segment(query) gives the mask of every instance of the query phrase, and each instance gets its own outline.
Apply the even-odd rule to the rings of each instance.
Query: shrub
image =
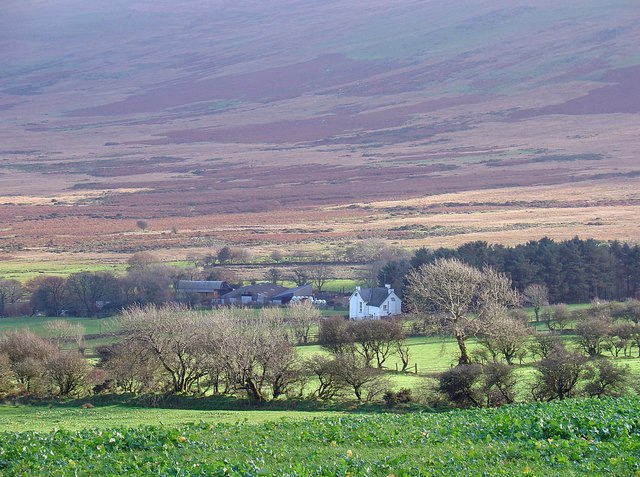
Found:
[[[605,318],[599,317],[595,317],[586,319],[577,324],[575,328],[575,332],[578,344],[588,356],[593,357],[599,356],[602,351],[605,338],[609,335],[611,328],[609,321]]]
[[[587,360],[584,356],[568,351],[563,347],[557,346],[553,350],[547,357],[537,364],[538,375],[532,387],[532,394],[534,399],[548,401],[570,397],[575,395],[577,391],[577,385],[579,381],[583,376],[586,370],[586,364]]]
[[[50,357],[45,363],[45,372],[52,385],[56,387],[60,396],[67,396],[79,392],[82,388],[89,373],[89,365],[85,359],[77,352],[73,351],[61,351]]]
[[[600,358],[592,362],[587,370],[585,377],[589,380],[585,387],[585,392],[590,396],[602,397],[603,396],[619,396],[623,394],[628,384],[629,366],[622,366],[604,358]]]
[[[483,367],[483,372],[484,382],[483,391],[486,397],[487,406],[495,407],[507,404],[512,404],[515,400],[515,389],[517,381],[513,372],[513,367],[503,363],[496,362],[490,363]]]
[[[472,364],[468,365],[459,365],[444,372],[439,375],[439,389],[448,399],[453,406],[464,408],[476,406],[481,406],[483,402],[481,390],[482,365],[478,364]]]
[[[383,398],[387,407],[392,408],[399,404],[405,404],[409,403],[414,402],[411,389],[406,388],[402,388],[397,392],[391,391],[393,390],[388,390],[384,393]]]
[[[534,358],[539,358],[540,360],[548,358],[552,351],[556,348],[562,346],[562,341],[559,336],[545,333],[545,334],[540,333],[535,335],[533,340],[530,345],[530,350],[531,354]]]

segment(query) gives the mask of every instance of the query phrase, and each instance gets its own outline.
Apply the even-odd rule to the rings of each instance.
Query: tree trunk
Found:
[[[362,395],[361,386],[354,386],[354,392],[359,402],[360,401],[362,400]]]
[[[471,364],[471,360],[468,354],[466,344],[466,336],[462,333],[456,331],[455,336],[456,340],[459,347],[460,353],[459,361],[458,365],[464,365]]]
[[[261,391],[256,385],[250,377],[246,382],[246,390],[248,394],[250,400],[257,402],[261,402],[264,401]]]

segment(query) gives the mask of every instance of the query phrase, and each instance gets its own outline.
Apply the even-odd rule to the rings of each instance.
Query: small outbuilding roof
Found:
[[[288,289],[275,295],[270,298],[273,300],[290,300],[294,296],[312,296],[313,292],[312,285],[310,284],[306,284],[295,288]]]
[[[223,295],[223,299],[245,296],[251,296],[262,295],[268,298],[288,290],[287,288],[271,283],[259,283],[257,284],[245,286]]]
[[[180,292],[210,293],[222,290],[222,289],[227,288],[226,282],[222,281],[204,281],[182,280],[178,280],[176,284],[176,290]]]

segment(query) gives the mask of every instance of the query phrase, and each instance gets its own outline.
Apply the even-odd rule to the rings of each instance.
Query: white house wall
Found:
[[[394,292],[390,294],[380,307],[376,307],[365,303],[362,299],[359,293],[354,293],[349,300],[349,318],[354,320],[371,319],[379,319],[382,317],[397,315],[401,313],[401,301]],[[385,310],[385,304],[387,308]]]
[[[349,315],[350,319],[362,319],[367,316],[368,311],[366,303],[364,302],[359,294],[355,294],[350,297],[349,304]]]
[[[386,304],[388,305],[388,315],[396,315],[401,313],[401,300],[393,292],[387,299],[383,305]]]

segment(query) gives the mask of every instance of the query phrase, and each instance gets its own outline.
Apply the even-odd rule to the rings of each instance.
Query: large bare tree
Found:
[[[435,262],[410,271],[407,278],[408,287],[405,295],[408,307],[416,313],[426,313],[441,332],[452,333],[460,349],[459,364],[467,364],[471,363],[467,348],[467,341],[470,336],[474,336],[490,327],[492,318],[503,313],[505,308],[519,304],[519,297],[516,291],[512,288],[510,279],[488,267],[480,270],[455,259],[440,259]]]
[[[177,305],[154,306],[150,305],[142,307],[137,306],[124,310],[119,319],[119,323],[130,339],[137,341],[157,360],[169,378],[172,392],[189,392],[194,384],[203,376],[204,372],[202,365],[205,347],[203,341],[206,331],[211,325],[211,316],[195,312],[183,306]]]
[[[217,310],[211,328],[208,351],[215,356],[222,365],[228,378],[237,391],[244,393],[251,400],[260,402],[268,399],[270,391],[273,398],[285,393],[289,384],[296,379],[298,372],[295,350],[289,340],[280,315],[273,312],[260,313],[257,317],[245,310]]]

